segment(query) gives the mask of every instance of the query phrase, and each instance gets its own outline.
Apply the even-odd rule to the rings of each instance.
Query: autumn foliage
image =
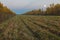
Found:
[[[60,4],[55,4],[57,5],[51,4],[50,7],[49,6],[46,10],[46,13],[44,14],[53,15],[60,15]]]
[[[60,4],[55,4],[57,5],[51,4],[49,4],[51,5],[45,9],[47,10],[44,11],[40,9],[38,10],[34,10],[26,13],[24,14],[33,15],[60,15]]]
[[[0,23],[10,18],[10,17],[15,16],[15,13],[13,12],[5,6],[4,7],[2,3],[0,3]]]

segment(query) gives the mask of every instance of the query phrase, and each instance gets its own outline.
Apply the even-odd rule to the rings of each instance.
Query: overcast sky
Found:
[[[49,4],[56,3],[54,4],[60,3],[60,0],[0,0],[0,2],[1,2],[6,6],[12,10],[17,13],[22,13],[32,10],[42,8],[44,8],[44,5],[49,6]]]

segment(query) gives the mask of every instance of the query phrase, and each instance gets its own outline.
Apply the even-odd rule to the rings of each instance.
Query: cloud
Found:
[[[1,2],[5,5],[6,5],[11,8],[16,8],[17,9],[22,8],[31,3],[32,1],[33,0],[28,1],[30,0],[2,0]]]
[[[47,5],[51,3],[57,3],[58,2],[59,4],[60,1],[58,0],[0,0],[2,3],[10,8],[15,9],[20,9],[25,7],[28,8],[39,8],[45,4]]]
[[[40,8],[41,4],[43,4],[44,3],[44,0],[40,1],[42,0],[2,0],[1,2],[5,5],[9,7],[10,8],[15,9],[28,8],[32,9],[33,7],[33,9],[36,8]],[[43,2],[43,3],[42,3],[42,2]]]
[[[46,5],[49,6],[49,4],[55,3],[56,4],[56,3],[60,3],[60,0],[0,0],[0,2],[1,2],[9,8],[13,10],[23,10],[24,9],[25,10],[26,11],[26,10],[39,9],[39,8],[43,8],[44,5]],[[25,10],[25,9],[27,9]]]

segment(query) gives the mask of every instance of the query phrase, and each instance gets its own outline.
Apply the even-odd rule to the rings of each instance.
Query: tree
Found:
[[[3,8],[3,5],[0,1],[0,9]]]
[[[55,4],[57,5],[51,4],[50,3],[50,7],[47,7],[46,12],[45,14],[52,15],[60,15],[60,4]]]
[[[56,15],[60,15],[60,4],[56,4],[54,8],[55,9],[55,13]]]

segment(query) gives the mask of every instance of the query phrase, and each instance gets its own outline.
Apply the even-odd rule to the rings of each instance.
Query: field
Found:
[[[30,15],[18,15],[14,17],[13,17],[10,19],[0,24],[0,40],[60,40],[60,16],[40,16],[34,15],[36,16]]]

